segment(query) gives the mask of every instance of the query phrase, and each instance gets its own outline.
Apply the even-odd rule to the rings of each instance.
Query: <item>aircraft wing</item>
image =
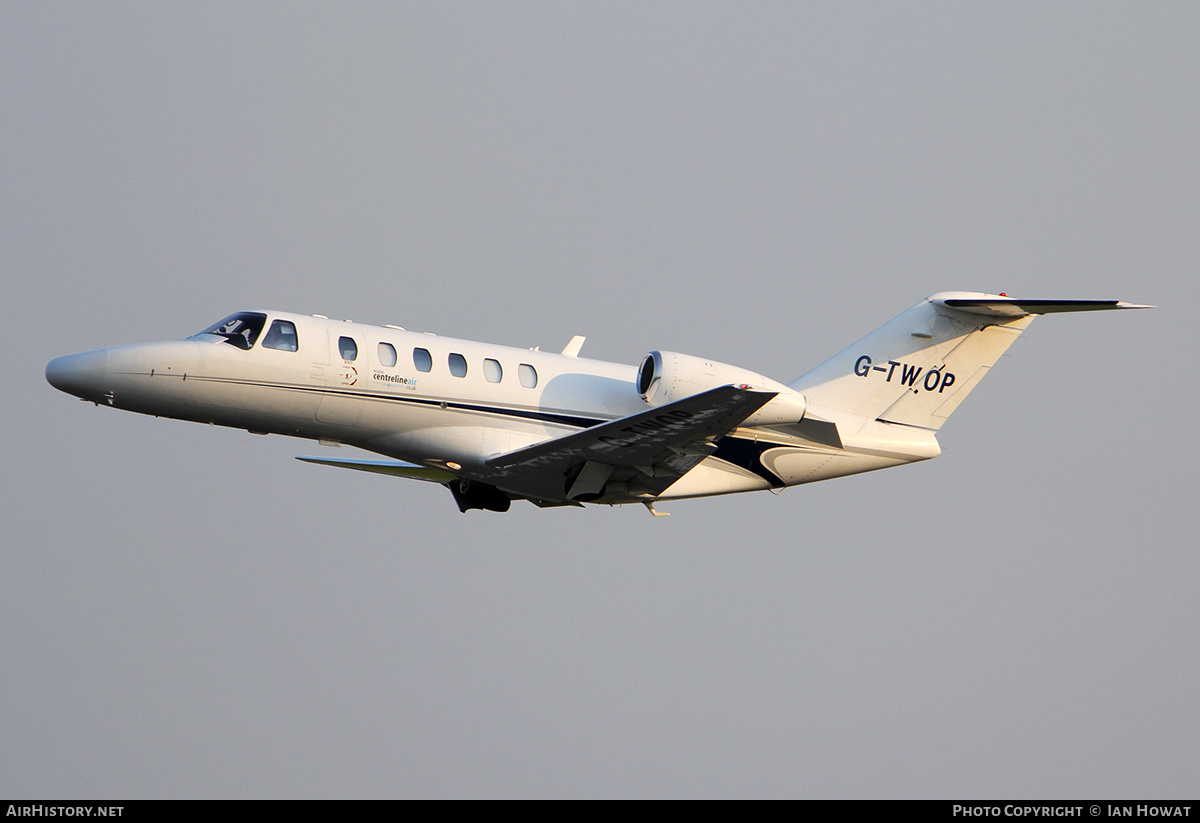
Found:
[[[458,477],[448,470],[426,467],[398,461],[383,461],[356,459],[338,459],[304,456],[299,456],[295,459],[314,464],[334,466],[356,470],[410,478],[440,483],[446,483]]]
[[[712,389],[662,406],[489,458],[485,463],[497,472],[496,482],[503,487],[542,500],[572,500],[598,496],[610,480],[626,483],[651,495],[659,494],[715,450],[712,440],[726,434],[776,396],[775,392],[759,392],[730,385]]]

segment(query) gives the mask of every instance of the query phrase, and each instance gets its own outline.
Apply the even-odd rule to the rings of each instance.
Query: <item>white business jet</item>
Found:
[[[182,341],[131,345],[60,357],[47,364],[46,378],[54,387],[89,401],[129,411],[359,447],[390,460],[298,457],[307,462],[435,482],[448,486],[461,510],[507,511],[512,500],[526,499],[539,506],[642,503],[654,514],[656,501],[775,489],[934,458],[940,453],[936,432],[1037,314],[1148,307],[1114,301],[1014,299],[1002,294],[936,293],[788,385],[735,366],[674,352],[653,351],[636,367],[578,357],[584,338],[576,336],[560,354],[507,347],[403,330],[272,311],[241,311]]]

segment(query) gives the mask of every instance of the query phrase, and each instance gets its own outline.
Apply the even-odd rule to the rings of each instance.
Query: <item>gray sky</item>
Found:
[[[38,2],[0,5],[0,246],[9,366],[0,522],[0,796],[89,797],[473,796],[1196,797],[1200,792],[1200,568],[1193,357],[1200,253],[1200,8],[1192,3],[893,3],[201,4]],[[45,362],[64,353],[189,335],[236,309],[273,307],[548,349],[586,333],[585,355],[633,363],[655,347],[712,357],[789,381],[926,295],[947,288],[1041,297],[1115,298],[1161,305],[1153,312],[1039,318],[939,435],[945,454],[930,463],[766,494],[675,502],[656,520],[639,507],[459,514],[444,488],[298,464],[294,454],[340,454],[303,442],[101,410],[55,391],[42,379]]]

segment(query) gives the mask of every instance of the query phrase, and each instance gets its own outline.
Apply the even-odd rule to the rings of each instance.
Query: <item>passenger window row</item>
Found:
[[[462,378],[468,374],[468,364],[466,359],[461,353],[449,353],[447,360],[449,370],[452,376]],[[413,350],[413,360],[415,368],[421,372],[427,373],[433,370],[433,359],[429,350],[418,347]],[[487,382],[500,383],[503,377],[503,368],[498,360],[487,358],[483,362],[483,373]],[[537,373],[532,365],[521,363],[518,367],[518,377],[521,385],[527,388],[535,388],[537,384]]]
[[[419,372],[428,373],[433,370],[433,358],[429,350],[417,346],[413,351],[413,364]],[[448,353],[447,364],[451,375],[460,378],[466,377],[468,370],[468,364],[464,354]],[[486,357],[483,361],[483,373],[486,380],[491,383],[501,383],[503,376],[503,368],[498,360]],[[391,343],[379,342],[377,349],[377,354],[380,364],[386,367],[395,367],[397,360],[397,351]],[[355,361],[358,355],[357,343],[352,337],[340,336],[338,342],[339,355],[346,361]],[[533,365],[521,363],[518,367],[518,378],[522,386],[529,388],[535,388],[537,384],[537,374]],[[295,331],[293,326],[291,332],[291,350],[295,350]],[[272,333],[277,328],[273,324]],[[268,345],[268,341],[264,339],[264,345]]]

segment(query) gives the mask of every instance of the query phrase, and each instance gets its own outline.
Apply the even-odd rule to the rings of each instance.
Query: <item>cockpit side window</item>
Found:
[[[253,346],[262,330],[266,319],[266,314],[254,312],[242,312],[230,316],[188,339],[201,339],[203,335],[212,335],[225,338],[226,342],[240,349],[247,350]]]
[[[271,325],[261,344],[265,348],[294,352],[298,349],[296,329],[295,325],[289,321],[277,319]]]

